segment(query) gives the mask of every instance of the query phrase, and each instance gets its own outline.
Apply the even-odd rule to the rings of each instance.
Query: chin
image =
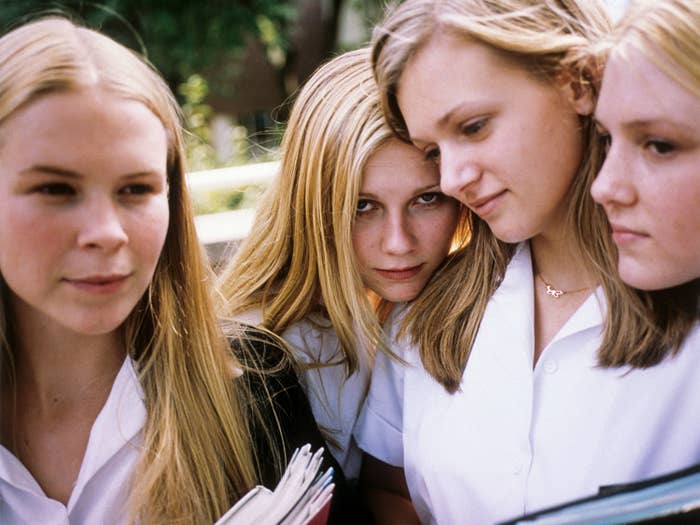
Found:
[[[411,290],[382,290],[374,292],[379,295],[385,300],[389,302],[394,303],[405,302],[413,300],[419,293],[419,291]]]
[[[74,332],[87,336],[103,336],[114,332],[120,328],[128,316],[118,315],[111,317],[105,317],[101,316],[93,319],[85,318],[81,319],[69,326]]]
[[[621,263],[619,266],[619,273],[623,282],[632,287],[640,290],[653,291],[666,289],[681,285],[693,279],[693,277],[684,274],[672,273],[667,273],[654,268],[645,268],[638,265],[628,265]]]
[[[522,224],[515,225],[509,224],[499,224],[497,223],[493,224],[487,223],[492,233],[499,241],[514,244],[529,240],[537,234],[529,229],[525,230]]]

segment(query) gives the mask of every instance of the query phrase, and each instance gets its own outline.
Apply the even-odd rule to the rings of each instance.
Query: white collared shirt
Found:
[[[358,479],[361,462],[361,452],[353,436],[353,430],[368,387],[371,368],[368,351],[358,351],[359,366],[355,373],[348,377],[339,340],[329,319],[317,314],[311,314],[304,319],[289,326],[281,336],[292,348],[298,361],[304,364],[317,363],[341,363],[333,365],[306,369],[299,380],[308,398],[313,415],[320,429],[332,439],[327,444],[330,452],[342,468],[347,480]],[[261,323],[261,311],[255,310],[246,313],[239,317],[239,321],[254,325]]]
[[[695,328],[678,356],[649,369],[600,369],[595,358],[601,339],[605,295],[599,289],[586,300],[548,344],[533,370],[534,326],[533,280],[529,246],[520,245],[500,286],[489,302],[458,392],[452,396],[423,370],[417,350],[404,340],[391,345],[409,364],[406,368],[380,354],[376,357],[371,387],[355,431],[360,448],[384,462],[404,468],[413,503],[423,523],[450,524],[491,523],[597,492],[600,486],[633,481],[676,470],[700,462],[700,331]],[[394,320],[391,339],[399,322]]]
[[[135,374],[131,361],[127,357],[118,373],[106,402],[96,419],[91,430],[79,473],[67,505],[47,497],[32,475],[18,459],[4,447],[0,446],[0,524],[5,525],[25,525],[29,524],[54,525],[114,525],[124,523],[127,516],[126,502],[133,472],[140,455],[141,431],[145,421],[146,413],[142,391]]]

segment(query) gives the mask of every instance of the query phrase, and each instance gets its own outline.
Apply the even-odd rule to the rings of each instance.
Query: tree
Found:
[[[228,57],[236,57],[244,48],[248,38],[261,36],[261,24],[269,32],[270,28],[280,28],[276,44],[284,45],[284,30],[294,18],[294,9],[287,0],[216,0],[204,2],[189,0],[104,0],[97,2],[78,0],[1,0],[0,5],[0,25],[5,31],[41,14],[61,13],[83,22],[146,56],[161,72],[176,93],[179,85],[193,74],[200,73],[215,64],[224,63]]]

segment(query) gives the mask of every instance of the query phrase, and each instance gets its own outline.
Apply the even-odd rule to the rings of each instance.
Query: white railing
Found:
[[[269,183],[277,174],[279,167],[279,162],[267,162],[256,164],[188,173],[187,182],[191,193],[194,198],[200,193],[209,192],[220,189],[230,189],[248,185]],[[212,245],[242,240],[249,233],[254,214],[254,209],[241,209],[196,216],[195,222],[200,240],[204,245]]]

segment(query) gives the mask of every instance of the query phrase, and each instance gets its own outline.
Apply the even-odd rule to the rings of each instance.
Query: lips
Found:
[[[501,196],[505,194],[507,190],[503,190],[480,198],[467,202],[467,206],[480,216],[486,215],[495,208]]]
[[[120,289],[128,280],[132,274],[111,274],[107,275],[97,275],[75,278],[68,278],[63,280],[77,289],[91,293],[102,294],[107,294],[112,293]]]
[[[616,244],[621,245],[628,244],[649,237],[648,235],[640,231],[634,230],[618,224],[612,224],[611,226],[613,239]]]
[[[387,279],[397,281],[407,280],[412,278],[419,274],[424,264],[416,265],[416,266],[392,269],[377,269],[375,270],[378,274]]]

